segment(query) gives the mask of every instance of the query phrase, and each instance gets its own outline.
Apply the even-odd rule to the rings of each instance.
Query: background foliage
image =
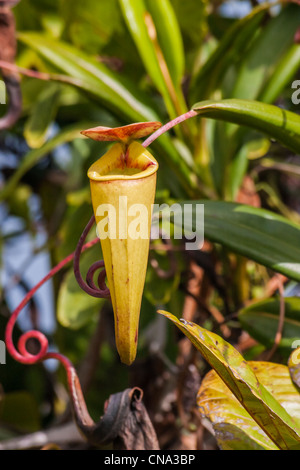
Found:
[[[21,84],[23,100],[22,115],[16,125],[0,133],[0,183],[1,217],[0,240],[3,278],[1,292],[0,338],[4,337],[5,324],[17,298],[33,286],[27,272],[43,252],[47,255],[48,264],[55,265],[75,249],[79,236],[92,214],[87,169],[107,148],[107,144],[94,142],[80,137],[79,130],[98,125],[113,127],[140,121],[169,121],[193,108],[200,114],[157,139],[150,148],[160,165],[156,202],[205,203],[205,243],[202,250],[185,252],[182,244],[174,240],[171,254],[158,241],[152,244],[141,315],[141,329],[137,361],[129,369],[120,364],[115,350],[112,311],[108,302],[91,298],[81,291],[74,278],[72,267],[54,278],[45,302],[53,306],[52,331],[43,321],[45,313],[35,298],[26,313],[27,321],[19,324],[20,330],[30,325],[44,327],[53,347],[69,357],[78,369],[91,415],[97,420],[109,395],[131,386],[140,386],[144,391],[144,400],[162,448],[203,449],[229,448],[225,432],[232,432],[232,448],[282,448],[282,441],[270,425],[262,439],[255,426],[263,422],[263,418],[253,421],[253,410],[243,410],[213,372],[204,379],[211,367],[227,371],[223,357],[212,363],[199,346],[201,355],[170,322],[156,313],[158,309],[169,310],[177,317],[204,327],[208,335],[216,333],[249,360],[273,360],[280,377],[288,378],[287,359],[292,351],[292,342],[300,338],[299,287],[300,274],[299,177],[300,126],[299,107],[291,102],[291,83],[299,77],[300,47],[296,40],[299,35],[299,4],[291,2],[279,2],[271,8],[270,3],[245,2],[241,16],[225,2],[200,0],[85,0],[22,0],[14,9],[18,34],[17,66],[51,75],[47,81],[23,75]],[[7,366],[1,366],[0,439],[18,436],[23,433],[52,428],[70,420],[64,372],[43,364],[24,367],[7,356]],[[287,395],[296,396],[296,386],[290,381],[284,399],[278,397],[259,368],[259,379],[269,394],[257,401],[258,414],[276,410],[276,423],[291,448],[299,444],[299,426],[290,422],[286,409],[299,424],[298,411],[285,404]],[[205,396],[220,394],[220,386],[225,399],[216,411],[205,409]],[[82,256],[83,273],[94,259],[101,258],[100,245]],[[278,328],[283,295],[285,317],[278,344],[273,348]],[[250,398],[257,392],[251,380],[252,362],[245,380]],[[244,414],[254,431],[238,426],[235,415]],[[36,282],[45,274],[41,264],[35,264]],[[197,403],[206,418],[201,420],[195,397],[203,380]],[[187,219],[190,229],[195,228],[192,210]],[[22,265],[15,260],[26,251]]]

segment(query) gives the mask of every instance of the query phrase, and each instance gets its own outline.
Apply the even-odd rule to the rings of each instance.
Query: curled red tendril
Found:
[[[33,330],[23,333],[20,337],[16,348],[13,342],[13,330],[18,317],[21,312],[39,288],[70,262],[74,259],[74,273],[76,270],[76,278],[79,282],[80,287],[91,295],[99,297],[109,298],[109,291],[105,284],[105,269],[102,270],[98,276],[98,282],[99,288],[97,288],[93,280],[94,275],[97,270],[104,267],[103,261],[99,261],[93,264],[88,271],[87,276],[87,284],[84,283],[80,274],[79,263],[80,254],[93,246],[100,241],[98,238],[84,244],[85,239],[94,222],[94,218],[92,216],[80,239],[75,252],[69,255],[56,266],[38,283],[31,289],[11,315],[6,327],[5,336],[6,347],[11,356],[18,362],[29,365],[50,359],[56,359],[62,364],[66,371],[69,391],[75,421],[78,427],[88,439],[92,439],[94,430],[96,426],[87,409],[79,380],[75,369],[71,361],[62,354],[53,352],[48,352],[49,343],[45,335],[41,331]],[[29,339],[36,339],[39,345],[39,351],[35,354],[30,353],[27,348],[27,344]]]
[[[20,363],[27,364],[34,364],[40,361],[52,358],[60,360],[64,366],[71,363],[61,355],[52,353],[48,353],[48,340],[42,332],[36,330],[32,330],[22,334],[18,341],[17,349],[14,345],[13,340],[13,330],[18,317],[21,312],[39,288],[50,279],[65,266],[72,261],[75,256],[75,252],[69,255],[56,266],[38,283],[31,289],[11,315],[7,324],[5,334],[5,341],[7,349],[11,356]],[[33,338],[37,340],[40,347],[39,351],[35,354],[30,353],[27,349],[28,340]],[[97,238],[81,246],[80,253],[95,245],[99,240]]]

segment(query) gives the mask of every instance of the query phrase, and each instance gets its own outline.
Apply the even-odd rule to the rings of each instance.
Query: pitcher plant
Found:
[[[117,141],[106,153],[89,168],[88,173],[90,184],[93,209],[97,226],[97,233],[100,239],[106,273],[114,314],[116,346],[122,362],[130,366],[136,357],[140,311],[148,260],[152,211],[155,195],[158,164],[155,158],[136,140],[152,133],[162,125],[158,121],[148,123],[137,123],[117,128],[96,127],[81,132],[86,136],[98,141]]]

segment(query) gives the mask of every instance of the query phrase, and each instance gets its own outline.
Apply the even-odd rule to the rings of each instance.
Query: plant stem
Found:
[[[0,69],[4,69],[8,70],[12,72],[16,72],[22,75],[41,80],[49,81],[52,80],[61,82],[69,84],[76,86],[81,86],[83,81],[59,74],[53,74],[42,72],[32,70],[20,67],[14,64],[10,63],[6,61],[0,60]]]
[[[197,111],[191,110],[179,116],[169,122],[163,126],[151,135],[144,141],[142,145],[146,148],[155,140],[163,134],[175,126],[189,119],[198,115]]]

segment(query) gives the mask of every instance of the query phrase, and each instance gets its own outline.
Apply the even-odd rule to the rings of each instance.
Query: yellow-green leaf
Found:
[[[263,449],[270,450],[274,450],[278,448],[261,429],[213,369],[207,374],[203,380],[197,397],[197,401],[201,414],[211,421],[213,425],[219,446],[224,450],[244,450],[248,449],[255,450]],[[266,362],[248,362],[258,379],[296,421],[300,426],[300,394],[290,378],[288,367],[283,365]]]
[[[216,371],[231,391],[256,422],[265,432],[274,443],[282,450],[300,450],[300,430],[295,421],[264,385],[260,383],[256,375],[238,351],[221,337],[201,327],[197,324],[180,320],[170,313],[161,311],[161,313],[171,320],[191,341],[207,361]]]

